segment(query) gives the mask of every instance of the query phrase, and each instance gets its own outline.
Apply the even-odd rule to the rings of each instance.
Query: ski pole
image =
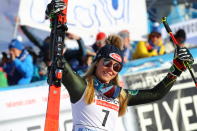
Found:
[[[162,17],[162,22],[166,30],[169,34],[175,45],[178,46],[180,45],[174,36],[167,22],[166,17]],[[195,84],[195,85],[197,89],[197,82],[191,69],[191,67],[188,63],[187,61],[185,64],[188,69]]]

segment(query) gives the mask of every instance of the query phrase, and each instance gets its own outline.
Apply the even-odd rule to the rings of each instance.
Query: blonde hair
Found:
[[[94,85],[93,78],[97,67],[96,66],[99,60],[98,60],[93,63],[92,64],[85,74],[84,73],[84,77],[87,81],[87,87],[85,93],[85,98],[84,100],[86,104],[91,104],[94,100]],[[124,90],[121,90],[120,94],[118,98],[120,103],[119,114],[119,116],[121,116],[125,114],[127,106],[128,99],[127,94]],[[120,49],[122,49],[123,45],[122,47],[122,42],[121,38],[117,35],[110,35],[106,40],[107,44],[111,44],[115,46]],[[119,80],[118,75],[112,80],[110,81],[116,85],[120,85],[119,82],[120,84]]]

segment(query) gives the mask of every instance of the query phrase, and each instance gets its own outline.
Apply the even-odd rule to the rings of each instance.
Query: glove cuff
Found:
[[[172,74],[173,73],[168,73],[167,75],[167,79],[168,78],[172,80],[174,80],[178,77]]]
[[[170,68],[169,73],[172,75],[177,77],[181,75],[182,71],[183,70],[178,69],[175,65],[174,63]]]

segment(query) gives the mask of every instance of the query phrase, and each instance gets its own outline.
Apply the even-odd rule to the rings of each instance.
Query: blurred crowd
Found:
[[[29,40],[36,46],[39,48],[39,52],[35,51],[32,47],[25,47],[23,43],[16,39],[11,40],[8,47],[8,52],[2,52],[2,57],[0,61],[0,87],[6,87],[11,85],[15,85],[28,84],[34,82],[43,80],[47,80],[47,75],[48,70],[47,70],[51,63],[50,54],[50,46],[51,42],[50,35],[43,40],[41,40],[35,36],[27,26],[22,26],[20,27]],[[120,37],[123,43],[122,51],[124,55],[124,62],[126,63],[133,60],[137,59],[162,55],[166,53],[170,53],[174,51],[175,47],[171,39],[170,38],[164,41],[160,32],[158,31],[153,31],[147,35],[147,41],[133,41],[129,31],[127,30],[122,30],[115,34]],[[77,73],[81,75],[86,71],[92,62],[96,53],[102,47],[106,44],[109,44],[105,40],[108,35],[104,32],[98,32],[95,36],[95,42],[90,46],[86,46],[86,45],[82,37],[77,35],[70,32],[66,32],[65,39],[76,41],[78,45],[78,49],[74,49],[68,48],[65,43],[63,56],[68,62],[73,70]],[[185,43],[186,39],[187,39],[185,31],[183,29],[179,29],[175,34],[175,37],[179,43],[183,46],[189,47],[189,43]]]

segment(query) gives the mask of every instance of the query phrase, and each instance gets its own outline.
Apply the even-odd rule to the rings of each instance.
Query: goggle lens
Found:
[[[104,59],[103,64],[105,67],[109,67],[113,66],[113,70],[117,72],[121,72],[120,71],[122,67],[121,64],[117,63],[115,63],[113,64],[112,60],[108,59]]]

